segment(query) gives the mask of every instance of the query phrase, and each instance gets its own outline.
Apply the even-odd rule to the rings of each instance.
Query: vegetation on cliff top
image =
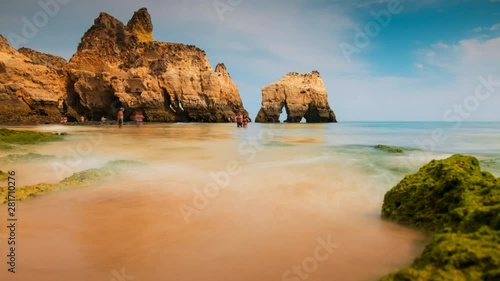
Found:
[[[455,155],[449,158],[440,161],[434,160],[424,166],[415,174],[407,176],[385,195],[382,211],[382,217],[427,231],[433,234],[432,241],[426,247],[422,255],[415,260],[411,267],[384,277],[382,281],[417,280],[432,280],[436,281],[453,280],[483,280],[487,281],[500,280],[500,180],[489,173],[481,171],[478,160],[472,156]]]

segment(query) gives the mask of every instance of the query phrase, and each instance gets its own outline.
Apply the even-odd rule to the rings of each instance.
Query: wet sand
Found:
[[[251,152],[251,138],[259,135],[257,129],[244,131],[222,126],[193,126],[178,127],[125,128],[121,131],[98,128],[76,130],[64,144],[48,144],[29,148],[39,153],[65,157],[68,152],[67,147],[77,147],[87,137],[102,133],[102,138],[72,171],[77,171],[99,166],[109,160],[139,160],[142,164],[131,168],[120,176],[88,187],[54,192],[18,204],[18,262],[16,275],[8,274],[5,267],[0,272],[2,280],[151,280],[325,280],[364,281],[374,280],[409,263],[422,252],[426,239],[421,233],[381,220],[379,215],[384,193],[391,186],[382,186],[376,176],[350,164],[349,159],[335,158],[335,154],[325,154],[323,137],[304,136],[280,137],[278,131]],[[40,171],[29,174],[35,163],[17,165],[19,181],[58,181],[51,165],[40,165]],[[321,261],[315,257],[316,248],[325,244],[317,241],[330,241],[334,247],[329,251],[323,249]],[[233,163],[239,172],[230,177],[216,176],[227,172],[228,163]],[[204,189],[218,182],[222,186],[203,197]],[[0,212],[0,221],[6,222],[6,212]],[[6,257],[5,247],[0,247],[1,256]],[[1,241],[6,238],[2,231]]]

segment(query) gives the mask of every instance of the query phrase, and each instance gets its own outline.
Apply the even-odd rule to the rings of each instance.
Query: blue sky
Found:
[[[33,17],[43,11],[39,2],[59,1],[57,12],[49,16],[46,24],[39,28],[34,36],[17,45],[69,58],[75,51],[81,37],[102,10],[126,23],[136,9],[147,7],[153,19],[155,40],[192,44],[204,49],[213,67],[219,62],[225,63],[231,76],[238,86],[246,108],[254,117],[260,107],[262,87],[281,78],[288,72],[308,72],[318,69],[325,81],[331,106],[341,121],[453,121],[459,118],[463,121],[500,121],[500,84],[494,81],[500,81],[500,0],[426,0],[420,1],[366,0],[338,1],[316,0],[163,0],[111,0],[107,1],[45,0],[35,1],[18,0],[2,2],[0,13],[0,33],[15,43],[13,34],[23,36],[22,29],[26,20],[33,22]],[[357,29],[365,33],[371,31],[368,43],[356,44]],[[390,20],[382,24],[376,21],[373,14],[390,15]],[[346,57],[345,45],[357,51]],[[491,80],[490,85],[480,82]]]

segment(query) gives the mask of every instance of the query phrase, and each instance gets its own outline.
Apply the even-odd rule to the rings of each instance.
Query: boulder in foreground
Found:
[[[500,180],[489,173],[481,171],[478,160],[474,157],[461,155],[455,155],[447,159],[441,160],[434,160],[420,169],[417,173],[406,177],[385,195],[382,213],[384,218],[427,231],[433,234],[431,242],[426,247],[422,255],[415,260],[411,267],[385,277],[381,280],[388,281],[432,280],[436,281],[455,280],[480,280],[489,281],[500,280]]]

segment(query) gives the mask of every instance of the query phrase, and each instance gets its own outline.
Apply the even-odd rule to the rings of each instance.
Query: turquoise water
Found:
[[[351,281],[377,280],[382,276],[410,264],[422,251],[428,238],[420,232],[381,220],[380,215],[384,194],[407,174],[412,173],[431,160],[445,158],[456,153],[478,156],[484,169],[500,176],[500,123],[464,123],[455,128],[448,123],[388,122],[351,122],[334,124],[250,124],[248,129],[239,129],[233,124],[147,124],[140,128],[129,126],[119,129],[114,126],[63,126],[57,125],[22,127],[28,130],[69,132],[64,141],[19,147],[14,151],[0,151],[0,157],[13,153],[36,153],[55,156],[47,160],[36,160],[13,163],[0,162],[0,170],[16,170],[19,186],[44,182],[53,184],[78,171],[101,167],[111,160],[133,160],[139,163],[119,175],[87,187],[53,192],[19,203],[19,216],[23,225],[18,237],[22,246],[18,252],[21,267],[13,280],[111,280],[124,271],[135,280],[153,281],[158,280],[303,280],[289,272],[293,267],[308,268],[308,281],[336,280]],[[312,260],[316,248],[329,238],[336,246],[324,259]],[[404,153],[390,153],[373,148],[379,144],[401,147]],[[5,221],[6,212],[0,212],[0,221]],[[0,279],[6,279],[6,271],[0,271]],[[5,256],[5,247],[1,247],[0,256]]]

